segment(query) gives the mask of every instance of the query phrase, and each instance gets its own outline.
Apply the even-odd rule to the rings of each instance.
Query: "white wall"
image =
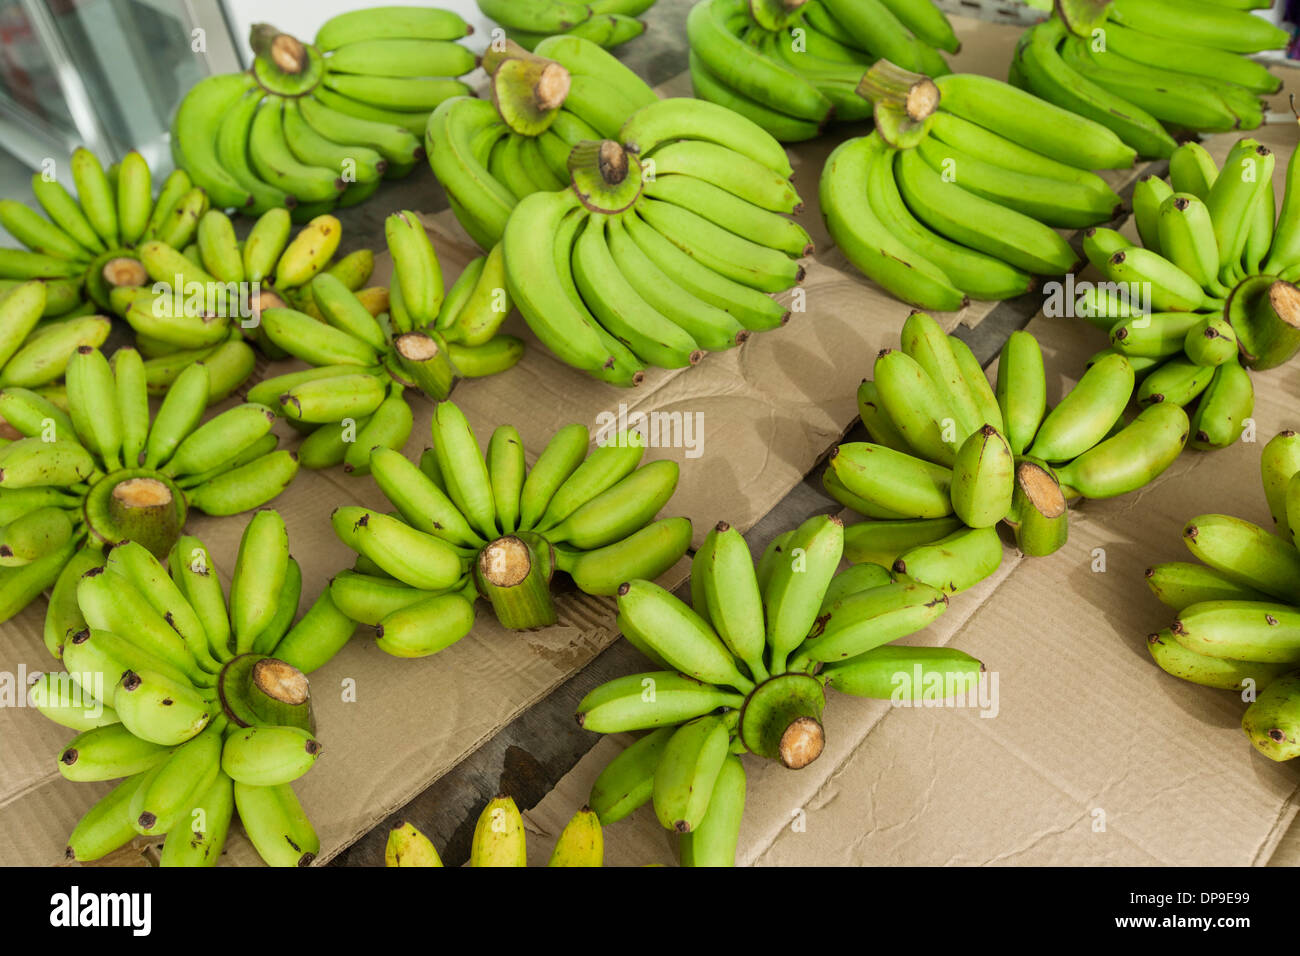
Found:
[[[246,64],[251,63],[251,52],[246,44],[250,26],[258,22],[267,22],[310,43],[321,24],[334,15],[364,7],[384,5],[408,5],[421,6],[434,5],[457,12],[475,27],[475,33],[466,42],[470,47],[480,51],[487,45],[490,23],[479,11],[474,0],[425,0],[311,0],[224,0],[240,52]]]

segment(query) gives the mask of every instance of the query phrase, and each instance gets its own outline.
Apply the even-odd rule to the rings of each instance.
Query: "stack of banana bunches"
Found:
[[[871,118],[871,105],[856,93],[863,74],[876,60],[890,60],[903,68],[936,77],[950,72],[940,50],[954,54],[961,46],[945,15],[929,0],[706,0],[694,6],[688,20],[691,74],[696,96],[723,105],[747,117],[785,143],[815,138],[830,122],[853,122]]]
[[[249,41],[255,55],[251,71],[211,75],[194,86],[179,104],[170,132],[174,162],[208,192],[215,207],[259,214],[273,208],[291,208],[295,221],[306,222],[335,208],[355,205],[374,194],[381,182],[406,176],[425,155],[421,137],[430,112],[445,100],[471,91],[459,77],[476,69],[477,56],[460,42],[472,29],[456,12],[401,6],[350,11],[324,22],[310,45],[265,23],[253,26]]]
[[[844,141],[829,157],[821,174],[821,207],[831,236],[855,266],[895,296],[921,309],[954,312],[974,300],[1002,300],[1023,294],[1035,287],[1035,276],[1056,276],[1072,271],[1079,257],[1057,229],[1076,230],[1108,221],[1118,213],[1121,198],[1093,169],[1127,169],[1135,163],[1135,151],[1102,125],[997,80],[973,74],[949,74],[932,80],[882,60],[868,71],[858,89],[872,103],[876,129],[869,135]]]
[[[904,324],[900,350],[883,350],[859,392],[859,407],[870,441],[842,444],[832,451],[823,482],[833,498],[870,519],[845,529],[845,556],[853,561],[879,564],[949,594],[964,590],[997,571],[1003,555],[997,526],[1005,521],[1023,555],[1044,556],[1064,546],[1068,531],[1068,501],[1078,498],[1107,499],[1133,492],[1152,481],[1176,460],[1196,426],[1177,402],[1154,400],[1137,389],[1133,364],[1123,354],[1110,354],[1093,363],[1076,386],[1049,411],[1042,353],[1031,333],[1014,332],[1001,353],[995,389],[968,347],[923,313],[913,313]],[[1127,412],[1135,398],[1140,410],[1130,418]]]
[[[1057,15],[1027,30],[1020,40],[1010,70],[1010,82],[1047,100],[1108,127],[1145,158],[1167,158],[1176,147],[1176,137],[1199,132],[1225,132],[1258,128],[1264,117],[1259,97],[1277,92],[1282,82],[1245,54],[1286,47],[1290,35],[1248,10],[1271,8],[1269,0],[1072,0],[1057,5]]]
[[[1165,629],[1148,635],[1148,648],[1157,664],[1168,673],[1193,683],[1238,693],[1247,705],[1242,720],[1242,728],[1257,750],[1274,762],[1300,757],[1300,605],[1300,554],[1295,546],[1296,529],[1300,527],[1300,434],[1290,430],[1280,433],[1265,446],[1260,463],[1265,494],[1276,527],[1272,533],[1246,520],[1221,514],[1195,516],[1185,526],[1181,537],[1198,562],[1166,562],[1147,569],[1146,580],[1159,601],[1174,609],[1178,618]]]

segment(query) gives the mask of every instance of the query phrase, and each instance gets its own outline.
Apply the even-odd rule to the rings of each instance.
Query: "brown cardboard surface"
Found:
[[[1084,503],[1072,511],[1070,541],[1060,553],[1044,559],[1017,560],[1013,548],[996,577],[952,599],[951,608],[932,628],[906,642],[952,645],[979,657],[998,681],[996,717],[967,708],[898,708],[830,693],[826,709],[827,749],[817,762],[798,773],[747,755],[747,804],[737,863],[760,865],[1293,865],[1300,860],[1300,771],[1293,765],[1271,763],[1256,754],[1239,730],[1243,704],[1236,695],[1188,684],[1162,673],[1149,658],[1144,635],[1167,624],[1172,615],[1146,589],[1141,572],[1153,562],[1189,559],[1179,537],[1182,526],[1198,513],[1225,512],[1269,525],[1258,473],[1262,444],[1280,429],[1300,426],[1300,370],[1292,366],[1256,375],[1255,440],[1213,453],[1188,452],[1153,484],[1125,498]],[[1081,372],[1083,360],[1106,345],[1105,336],[1080,320],[1040,316],[1028,326],[1043,346],[1049,373],[1049,402],[1055,402]],[[607,861],[612,865],[675,862],[675,841],[647,807],[605,830]],[[554,833],[584,800],[596,775],[630,735],[601,741],[529,816],[539,832]],[[1290,124],[1252,133],[1287,161],[1298,137]],[[1208,144],[1220,160],[1235,138],[1224,136]]]

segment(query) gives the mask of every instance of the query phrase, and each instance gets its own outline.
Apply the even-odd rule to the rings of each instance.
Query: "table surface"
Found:
[[[619,639],[548,696],[517,717],[463,761],[333,859],[333,866],[382,866],[388,832],[395,821],[406,820],[416,825],[441,849],[444,864],[457,867],[468,859],[473,830],[480,812],[497,793],[509,793],[523,811],[535,806],[601,737],[578,727],[573,717],[578,702],[592,689],[607,680],[643,669],[645,660],[626,640]],[[642,17],[649,23],[646,34],[614,51],[625,63],[655,87],[682,72],[687,58],[685,19],[694,0],[661,0]],[[382,236],[384,216],[398,207],[434,213],[448,207],[445,194],[424,163],[407,180],[385,187],[374,201],[337,213],[344,224],[343,252],[373,244],[374,237]],[[760,555],[772,538],[816,514],[843,510],[823,492],[820,478],[825,462],[819,462],[805,479],[745,535],[753,553]],[[995,357],[1010,333],[1025,326],[1039,308],[1039,297],[1032,294],[1000,303],[975,329],[960,327],[956,332],[985,366]],[[850,433],[850,440],[866,440],[865,430],[859,422]],[[1141,173],[1164,174],[1167,163],[1155,163]],[[683,584],[677,593],[688,598],[690,584]]]

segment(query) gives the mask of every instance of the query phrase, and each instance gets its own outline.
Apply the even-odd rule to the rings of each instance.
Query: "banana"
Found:
[[[771,212],[795,214],[802,210],[803,204],[792,182],[757,160],[715,143],[691,138],[664,144],[642,159],[646,182],[655,182],[661,177],[684,177],[709,183],[749,203]]]
[[[784,545],[789,557],[773,564],[770,576],[762,588],[766,625],[766,640],[770,651],[769,672],[783,673],[788,656],[808,636],[818,616],[822,598],[842,558],[844,543],[844,526],[837,517],[821,515],[804,522]]]
[[[974,194],[1054,227],[1083,228],[1111,219],[1120,205],[1119,197],[1056,179],[1038,176],[1001,166],[927,136],[917,148],[918,153],[936,172]]]
[[[289,568],[288,536],[283,520],[277,512],[265,510],[255,514],[246,527],[242,537],[230,590],[230,620],[237,654],[252,650],[254,642],[275,616]]]
[[[145,778],[146,773],[138,773],[128,777],[97,801],[79,820],[69,837],[65,853],[66,860],[81,862],[91,862],[102,858],[130,841],[136,834],[129,815],[129,807],[136,791]]]
[[[966,440],[957,454],[953,470],[951,494],[954,512],[967,525],[973,528],[992,527],[1005,517],[1011,508],[1014,485],[1014,454],[1005,439],[992,425],[985,425]]]
[[[334,606],[353,621],[377,627],[383,619],[395,612],[427,599],[428,592],[413,588],[388,578],[381,578],[352,571],[342,571],[333,578],[328,589]]]
[[[112,370],[103,354],[96,348],[81,346],[69,359],[66,374],[66,383],[69,394],[69,413],[83,444],[91,451],[97,454],[111,471],[121,467],[122,425],[121,414],[117,404],[116,387]]]
[[[1149,374],[1140,385],[1137,392],[1137,400],[1140,405],[1163,403],[1185,406],[1190,403],[1210,385],[1216,370],[1212,367],[1199,366],[1181,356],[1169,360]]]
[[[32,332],[36,329],[46,305],[46,288],[42,282],[28,281],[16,287],[0,301],[0,369],[6,369],[5,379],[10,380],[13,376],[8,367],[9,361],[22,350]]]
[[[375,413],[387,394],[384,383],[374,376],[363,372],[358,374],[320,379],[299,384],[278,397],[277,409],[286,419],[313,424],[321,424],[351,419],[365,418]]]
[[[1202,396],[1190,424],[1192,446],[1203,450],[1225,448],[1239,440],[1254,409],[1255,395],[1249,372],[1236,361],[1228,361],[1216,368],[1212,380]]]
[[[1161,602],[1179,611],[1196,604],[1219,601],[1245,601],[1266,602],[1270,597],[1262,592],[1238,583],[1224,573],[1195,563],[1181,562],[1168,562],[1146,569],[1145,576],[1148,586]]]
[[[480,159],[475,150],[475,142],[484,135],[496,137],[504,134],[504,125],[497,110],[489,102],[463,97],[445,101],[431,114],[425,135],[430,164],[439,180],[445,184],[449,196],[457,201],[454,207],[459,221],[479,224],[477,241],[486,248],[493,246],[503,235],[507,221],[516,202],[516,197],[488,171],[486,158]]]
[[[114,711],[95,698],[72,679],[70,675],[45,673],[29,685],[27,700],[29,705],[38,709],[47,719],[80,732],[120,723]]]
[[[1033,443],[1040,430],[1046,411],[1046,381],[1042,352],[1037,340],[1030,334],[1021,330],[1012,333],[1003,348],[999,360],[996,395],[1006,430],[1005,438],[1013,454],[1020,455]]]
[[[597,867],[603,864],[603,835],[598,815],[588,807],[583,807],[569,822],[559,836],[548,864],[553,867]]]
[[[958,531],[934,543],[920,546],[899,556],[893,566],[894,572],[935,588],[945,594],[952,594],[966,589],[995,573],[1000,566],[1002,558],[1002,546],[994,527],[974,529],[970,528]]]
[[[1134,382],[1133,366],[1124,355],[1111,354],[1103,358],[1086,371],[1078,383],[1044,419],[1029,450],[1031,456],[1050,462],[1066,462],[1077,458],[1095,446],[1113,430],[1133,394]]]
[[[317,31],[314,46],[323,53],[331,52],[345,45],[370,40],[402,38],[415,38],[427,40],[456,40],[473,33],[472,27],[459,15],[451,11],[432,8],[413,8],[401,6],[379,6],[336,15],[325,22]]]
[[[389,387],[388,394],[375,411],[360,429],[355,440],[348,448],[344,458],[344,468],[347,473],[361,475],[368,474],[370,470],[371,453],[378,448],[390,449],[403,447],[410,434],[413,422],[412,410],[404,397],[402,386],[394,383]]]
[[[948,600],[943,591],[915,580],[885,584],[850,594],[842,598],[819,616],[817,625],[799,650],[795,664],[807,660],[830,662],[852,658],[896,639],[907,636],[929,625],[948,608]]]
[[[127,671],[118,682],[114,695],[114,707],[124,727],[137,737],[164,746],[174,746],[189,740],[203,730],[213,716],[213,705],[202,697],[192,686],[149,671]]]
[[[156,657],[191,680],[210,682],[211,678],[201,669],[185,640],[167,619],[155,609],[143,592],[130,580],[119,574],[108,573],[102,569],[87,571],[78,582],[77,595],[82,614],[90,628],[128,635],[140,650]]]
[[[393,825],[389,833],[385,849],[385,865],[389,867],[439,867],[443,865],[432,842],[409,822],[401,821]]]
[[[1219,297],[1226,296],[1229,290],[1219,282],[1219,254],[1213,222],[1206,204],[1191,193],[1171,193],[1161,202],[1156,220],[1158,244],[1155,248],[1147,243],[1148,248],[1154,248],[1195,280],[1199,285]]]
[[[900,555],[919,546],[937,541],[958,530],[962,525],[961,521],[952,517],[921,519],[873,520],[850,525],[845,528],[844,557],[858,567],[873,567],[878,564],[889,568]],[[837,576],[836,581],[850,573],[846,571]]]
[[[910,455],[911,447],[885,411],[875,383],[865,378],[858,389],[857,400],[859,414],[872,442]]]
[[[606,239],[606,216],[592,215],[587,220],[573,248],[573,274],[582,297],[604,328],[626,343],[642,361],[665,368],[680,368],[697,364],[703,354],[692,336],[660,313],[637,294],[612,257]]]
[[[1294,606],[1272,602],[1226,600],[1195,604],[1183,609],[1169,630],[1182,647],[1204,656],[1262,663],[1294,664],[1300,661],[1300,621]]]
[[[397,610],[385,617],[376,628],[376,642],[380,649],[394,656],[407,658],[427,656],[453,644],[470,632],[474,622],[474,608],[472,603],[458,593],[445,593],[431,596],[422,601]]]
[[[436,254],[420,220],[415,213],[407,211],[390,215],[385,222],[385,236],[394,261],[394,278],[401,288],[402,300],[417,329],[423,329],[436,321],[444,296],[442,275]]]
[[[66,511],[57,507],[43,507],[28,512],[15,519],[0,529],[0,566],[15,567],[27,565],[61,549],[73,536],[73,520]]]
[[[1159,667],[1172,675],[1203,686],[1240,691],[1247,687],[1266,688],[1292,667],[1286,664],[1270,664],[1207,656],[1188,649],[1176,640],[1170,629],[1148,635],[1147,642],[1148,650]]]
[[[130,817],[137,832],[144,834],[168,833],[183,821],[183,816],[194,804],[195,799],[207,791],[216,780],[222,753],[222,726],[216,721],[195,737],[176,748],[166,760],[145,774],[145,778],[134,794],[130,804]]]
[[[133,776],[152,769],[168,758],[172,748],[156,744],[136,736],[121,723],[85,731],[73,738],[58,755],[59,772],[67,779],[79,782],[105,780]]]
[[[586,695],[577,707],[577,718],[580,726],[598,733],[612,733],[669,726],[707,714],[721,707],[737,708],[745,701],[742,696],[670,671],[630,675],[607,682]]]
[[[678,517],[653,522],[622,540],[595,550],[574,552],[562,547],[556,549],[556,567],[570,575],[581,590],[588,594],[614,595],[622,583],[635,579],[653,580],[673,566],[686,552],[691,538],[691,524],[689,519]]]
[[[732,315],[741,326],[752,331],[763,331],[779,327],[788,320],[789,310],[769,296],[718,272],[698,261],[676,244],[654,229],[638,215],[629,212],[622,217],[622,223],[629,237],[656,266],[694,296]]]
[[[210,556],[201,541],[191,536],[182,536],[168,555],[168,566],[173,579],[201,621],[211,654],[219,660],[226,660],[232,655],[231,632],[225,595]]]
[[[646,183],[644,190],[646,195],[698,213],[716,225],[738,236],[749,238],[769,248],[795,258],[811,255],[815,248],[806,230],[791,219],[769,212],[706,181],[687,176],[661,174]]]
[[[197,428],[182,440],[161,470],[169,476],[203,473],[217,467],[267,434],[275,420],[275,414],[269,407],[244,403],[223,412]]]
[[[1269,510],[1277,527],[1277,534],[1284,540],[1292,540],[1293,533],[1290,527],[1288,517],[1289,484],[1293,475],[1300,470],[1300,433],[1288,429],[1278,433],[1265,446],[1261,455],[1261,478]]]
[[[371,473],[380,489],[413,528],[442,538],[456,546],[472,548],[481,547],[486,542],[470,526],[460,511],[439,486],[422,474],[418,468],[400,453],[388,448],[374,448],[370,455]]]
[[[1226,575],[1238,584],[1258,590],[1284,601],[1293,601],[1300,593],[1300,556],[1290,542],[1280,538],[1247,521],[1223,515],[1202,515],[1192,519],[1183,529],[1183,541],[1195,556],[1211,568]]]
[[[807,121],[790,116],[755,100],[729,87],[709,71],[703,60],[691,49],[689,61],[694,95],[702,100],[714,103],[730,110],[751,122],[781,142],[785,143],[805,141],[817,137],[827,121]]]
[[[887,700],[914,700],[929,699],[930,687],[956,688],[960,693],[974,687],[985,667],[980,661],[961,651],[952,648],[912,647],[890,645],[877,648],[844,662],[828,664],[819,675],[826,685],[855,696]]]
[[[284,249],[276,264],[274,284],[275,288],[281,290],[291,289],[306,285],[314,276],[328,265],[337,249],[341,238],[341,223],[333,215],[323,214],[312,218]]]
[[[90,253],[73,237],[57,225],[48,221],[36,212],[17,200],[7,199],[0,202],[0,223],[9,234],[33,251],[47,256],[84,261]]]
[[[80,248],[86,252],[97,253],[106,252],[107,248],[90,223],[80,205],[64,186],[53,177],[47,178],[44,173],[35,173],[31,181],[33,194],[51,222],[61,231],[74,239]],[[74,258],[80,258],[85,252],[81,252]]]
[[[905,352],[886,349],[877,356],[873,371],[875,385],[885,412],[912,449],[931,461],[947,466],[952,466],[957,451],[967,434],[947,396],[918,362]],[[963,393],[973,405],[973,400],[967,387]],[[844,482],[851,490],[855,490],[851,484]],[[862,495],[873,500],[871,495]]]
[[[588,803],[603,825],[609,825],[622,819],[652,799],[655,770],[659,764],[668,741],[676,731],[676,727],[666,726],[645,735],[627,747],[604,768],[593,784]]]
[[[220,126],[227,114],[246,93],[254,87],[255,81],[250,74],[212,75],[196,84],[181,101],[172,123],[170,140],[173,157],[177,167],[184,169],[195,183],[206,191],[214,205],[222,208],[251,206],[255,198],[222,164],[217,155],[216,148]]]
[[[763,599],[748,546],[739,531],[721,521],[710,533],[710,542],[692,566],[692,575],[700,577],[701,602],[708,610],[708,620],[733,655],[744,663],[755,680],[761,683],[768,675],[764,662],[765,628]]]
[[[73,485],[88,479],[96,470],[94,459],[88,451],[80,445],[70,441],[45,442],[38,438],[23,438],[0,449],[0,488],[7,489],[26,488],[49,485],[64,486]]]
[[[216,779],[207,790],[199,794],[193,805],[178,821],[178,825],[169,831],[160,856],[160,865],[165,867],[178,866],[215,866],[221,853],[234,809],[234,799],[231,779],[218,771]]]
[[[1032,284],[1031,276],[999,260],[950,241],[919,222],[904,203],[894,176],[893,150],[884,150],[867,168],[866,192],[870,207],[888,235],[887,244],[892,245],[901,239],[913,253],[909,260],[925,271],[937,268],[944,283],[953,285],[971,299],[996,300],[1016,296],[1028,291]],[[860,244],[847,247],[855,251],[854,262],[873,262],[876,255],[866,225],[875,233],[874,219],[864,218],[861,195],[840,182],[823,177],[823,206],[829,224],[854,236]],[[909,296],[920,297],[916,291],[919,278],[912,279],[903,271],[900,285],[886,287],[909,302]],[[887,279],[898,267],[887,260],[877,264]],[[845,165],[856,162],[855,156],[845,156]],[[877,133],[866,140],[879,140]]]
[[[1295,710],[1298,689],[1296,676],[1292,674],[1273,680],[1247,709],[1243,716],[1242,727],[1256,749],[1274,761],[1293,759],[1297,754],[1296,735],[1298,731]]]
[[[1112,351],[1128,358],[1132,366],[1135,359],[1164,359],[1180,354],[1184,349],[1189,336],[1205,320],[1201,314],[1189,312],[1163,312],[1143,314],[1117,322],[1110,330]]]
[[[554,544],[568,544],[583,550],[594,550],[626,537],[650,522],[671,496],[677,485],[679,470],[677,463],[669,460],[659,460],[641,467],[579,507],[566,518],[547,531],[547,538]]]
[[[275,786],[291,782],[311,769],[323,749],[315,737],[305,730],[290,726],[254,726],[237,730],[228,737],[221,753],[221,769],[235,782],[253,786]]]
[[[1251,53],[1267,49],[1280,48],[1290,39],[1286,33],[1267,21],[1238,10],[1233,10],[1215,2],[1197,4],[1196,8],[1188,9],[1169,0],[1117,0],[1112,7],[1111,15],[1118,23],[1135,30],[1238,53]]]
[[[88,220],[108,248],[117,248],[121,246],[115,193],[98,158],[89,150],[84,147],[80,147],[72,153],[70,167],[79,202]]]
[[[1229,152],[1222,169],[1204,200],[1213,224],[1219,252],[1219,279],[1226,284],[1234,284],[1233,279],[1240,270],[1240,263],[1249,235],[1252,209],[1261,190],[1270,187],[1276,156],[1253,139],[1242,139]]]
[[[1149,483],[1177,459],[1187,441],[1189,424],[1186,413],[1177,404],[1161,403],[1146,408],[1130,423],[1113,436],[1105,440],[1057,471],[1060,484],[1088,498],[1108,498],[1128,493]]]
[[[648,644],[653,651],[684,674],[715,684],[734,687],[745,692],[753,689],[754,683],[739,672],[728,648],[703,618],[669,593],[651,582],[637,579],[623,584],[618,588],[618,605],[621,624]]]
[[[829,464],[836,477],[853,494],[909,518],[942,518],[952,514],[951,492],[952,474],[950,469],[883,446],[860,442],[843,444],[832,450]]]
[[[522,817],[513,799],[506,795],[499,795],[488,803],[477,822],[472,839],[469,866],[474,867],[526,867],[526,839]]]
[[[1162,245],[1159,230],[1158,216],[1162,203],[1174,194],[1174,190],[1162,178],[1152,175],[1143,178],[1135,185],[1132,198],[1132,204],[1135,222],[1141,243],[1144,247],[1173,259],[1168,250]]]
[[[451,402],[440,402],[435,407],[432,425],[435,453],[451,499],[474,528],[487,540],[492,540],[497,534],[497,522],[493,493],[487,466],[472,429],[462,411]]]
[[[211,656],[207,635],[200,618],[161,562],[142,545],[134,541],[125,541],[114,546],[108,554],[107,565],[109,569],[122,575],[136,587],[155,611],[180,634],[194,659],[206,670],[213,673],[220,669],[220,663]]]
[[[1018,45],[1012,69],[1023,76],[1031,93],[1022,94],[1030,100],[1013,104],[995,94],[986,103],[998,105],[995,109],[968,95],[955,104],[948,88],[941,84],[945,108],[967,119],[987,125],[1018,142],[1061,161],[1089,169],[1130,167],[1136,155],[1152,158],[1168,158],[1178,145],[1154,116],[1076,72],[1061,56],[1058,48],[1067,35],[1066,26],[1054,17],[1030,29]],[[1044,115],[1033,103],[1036,94],[1046,105],[1075,113],[1074,122],[1105,126],[1109,135],[1099,142],[1077,127],[1072,132],[1078,142],[1090,141],[1089,158],[1074,158],[1059,151],[1059,142],[1050,130],[1065,132],[1066,127]],[[1044,131],[1023,128],[1034,124],[1035,119],[1045,127]],[[951,77],[945,78],[950,85],[957,82]],[[991,124],[1002,122],[1003,128]]]
[[[566,215],[578,201],[575,194],[566,193],[535,193],[519,203],[506,226],[502,241],[506,265],[508,292],[538,338],[564,362],[585,371],[612,367],[614,362],[602,339],[566,291],[563,279],[556,267],[556,252],[549,240],[539,241],[539,237],[555,237]]]
[[[656,813],[662,825],[679,833],[688,833],[700,826],[706,814],[714,787],[728,753],[728,732],[721,719],[713,716],[702,716],[682,725],[667,742],[654,775],[652,797]]]
[[[1204,146],[1194,140],[1179,145],[1170,156],[1170,182],[1175,192],[1193,195],[1204,201],[1207,197],[1219,173],[1218,167]]]
[[[395,519],[368,509],[353,506],[336,509],[330,518],[336,533],[345,544],[373,561],[387,573],[410,586],[432,591],[448,589],[459,580],[463,572],[461,557],[452,547],[441,539],[417,530]]]
[[[320,851],[319,839],[289,784],[267,787],[255,786],[234,782],[233,787],[235,805],[246,833],[261,857],[268,865],[286,867],[310,865]]]
[[[354,633],[357,623],[337,609],[332,599],[330,589],[326,588],[302,617],[279,642],[274,651],[276,657],[305,674],[316,670],[340,651]]]
[[[1055,275],[1071,271],[1078,257],[1056,232],[1038,221],[967,190],[936,172],[913,150],[904,150],[895,158],[895,171],[901,194],[911,209],[923,223],[948,238],[1005,261],[1014,267],[1033,274]]]
[[[262,180],[303,203],[316,203],[335,199],[347,184],[339,170],[303,163],[295,156],[286,138],[283,118],[285,100],[272,95],[262,102],[253,117],[249,133],[248,147],[253,169]]]
[[[646,197],[637,204],[637,213],[649,226],[662,234],[685,253],[725,277],[761,292],[774,293],[786,291],[803,281],[805,271],[798,261],[788,255],[727,231],[694,211]]]
[[[590,438],[587,428],[580,424],[570,424],[556,432],[526,476],[520,496],[520,508],[519,529],[533,530],[542,519],[557,491],[582,463],[586,456]]]
[[[378,356],[373,346],[341,330],[323,324],[303,313],[287,308],[269,308],[262,311],[263,329],[272,342],[304,361],[316,366],[351,365],[367,368],[377,364]]]

